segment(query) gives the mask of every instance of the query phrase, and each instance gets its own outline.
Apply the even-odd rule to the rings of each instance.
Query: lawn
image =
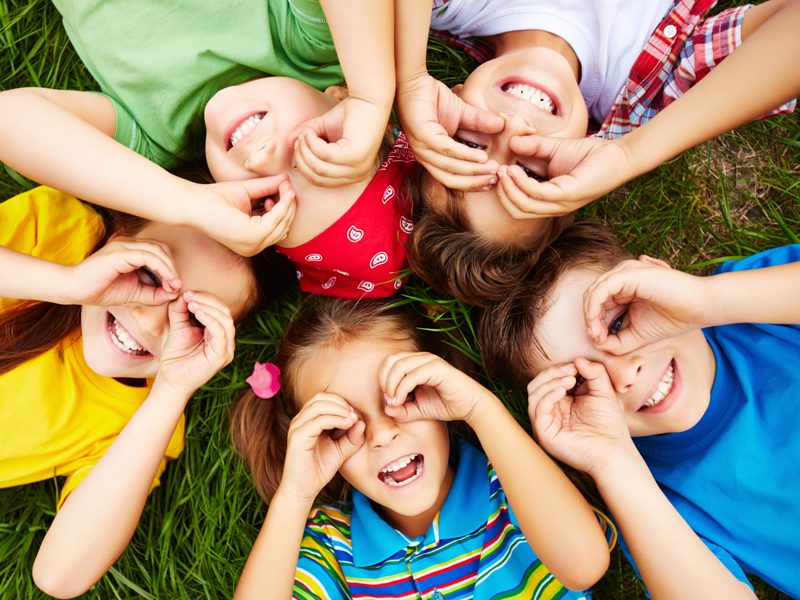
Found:
[[[247,472],[232,450],[227,429],[227,413],[232,398],[246,387],[244,381],[255,359],[267,360],[272,357],[283,325],[295,311],[296,296],[250,319],[238,332],[236,360],[200,391],[189,405],[185,453],[169,467],[160,487],[152,494],[131,545],[108,573],[85,597],[90,598],[229,598],[266,511],[249,482]],[[800,240],[800,119],[795,115],[751,124],[688,152],[584,209],[584,214],[606,219],[634,252],[658,256],[683,269],[705,274],[721,260],[745,256],[760,250]],[[69,44],[55,9],[46,0],[0,0],[0,90],[29,85],[92,90],[96,87]],[[39,545],[55,512],[58,484],[57,480],[0,491],[0,600],[44,597],[33,584],[29,573]],[[425,286],[412,281],[401,298],[438,305],[442,310],[428,310],[434,326],[472,357],[478,356],[470,310],[456,301],[431,293]],[[644,598],[641,588],[620,552],[614,552],[610,571],[597,588],[596,599]],[[430,52],[431,71],[449,83],[459,83],[472,65],[451,48],[434,43]],[[0,198],[7,198],[34,185],[6,168],[0,172]],[[490,382],[516,415],[524,415],[524,396]],[[758,594],[771,600],[785,597],[761,584]]]

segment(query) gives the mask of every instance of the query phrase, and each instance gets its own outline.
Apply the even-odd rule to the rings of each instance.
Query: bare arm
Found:
[[[558,365],[541,372],[529,385],[529,412],[537,437],[545,448],[562,461],[592,476],[623,534],[652,598],[695,598],[712,600],[718,598],[754,598],[752,591],[735,577],[704,544],[665,497],[633,444],[620,407],[603,366],[579,358],[574,364]],[[589,390],[585,395],[570,396],[566,391],[575,385],[578,372],[584,377]]]
[[[561,470],[520,426],[496,396],[472,379],[440,358],[427,353],[402,353],[388,357],[381,368],[382,388],[391,399],[386,406],[386,413],[398,420],[432,419],[445,420],[464,420],[473,428],[498,475],[525,537],[536,554],[559,581],[570,589],[581,590],[589,588],[605,573],[609,563],[609,550],[600,526],[589,504]]]
[[[56,597],[74,597],[84,592],[100,578],[125,549],[136,527],[153,480],[181,414],[193,392],[231,359],[233,354],[233,321],[226,306],[212,295],[195,292],[186,294],[169,305],[170,334],[161,357],[159,372],[149,395],[108,450],[83,481],[69,496],[56,516],[41,545],[33,567],[34,581],[44,591]],[[206,329],[195,328],[189,321],[189,309]]]

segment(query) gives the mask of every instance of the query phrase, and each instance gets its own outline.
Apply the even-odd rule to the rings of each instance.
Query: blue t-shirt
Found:
[[[716,370],[708,409],[696,426],[684,432],[634,438],[635,443],[665,494],[696,533],[737,578],[747,583],[746,573],[754,574],[778,589],[794,597],[800,597],[800,352],[800,326],[746,323],[707,328],[703,332],[715,356]],[[800,261],[800,245],[791,245],[760,253],[739,261],[724,263],[716,273],[748,270]]]
[[[293,597],[302,600],[344,598],[420,598],[424,600],[454,600],[502,598],[523,600],[540,599],[578,600],[590,597],[588,593],[573,592],[565,588],[536,557],[518,526],[496,474],[484,454],[460,439],[456,447],[458,465],[453,484],[443,506],[424,536],[411,540],[387,523],[376,511],[369,499],[355,490],[352,502],[341,506],[324,506],[313,511],[308,520],[299,558]]]

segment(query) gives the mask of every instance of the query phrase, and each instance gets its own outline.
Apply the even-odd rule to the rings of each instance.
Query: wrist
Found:
[[[604,488],[624,487],[625,480],[641,472],[644,468],[649,474],[649,469],[633,443],[629,435],[626,439],[620,440],[599,460],[594,461],[592,468],[588,469],[587,473],[595,482],[599,489]]]
[[[482,393],[478,394],[469,413],[463,419],[480,438],[480,428],[485,424],[492,422],[492,414],[498,414],[498,410],[507,412],[507,410],[499,399],[488,390],[484,388]]]
[[[154,380],[149,397],[159,397],[160,401],[180,406],[182,411],[196,390],[196,388],[189,389],[185,384],[177,384],[172,382],[159,370]]]
[[[283,480],[275,492],[270,502],[270,508],[275,505],[289,507],[293,510],[306,516],[311,511],[317,494],[311,495],[303,493],[288,486]]]

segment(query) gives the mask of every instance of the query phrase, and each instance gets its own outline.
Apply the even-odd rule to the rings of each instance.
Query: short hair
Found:
[[[446,210],[441,213],[423,205],[416,216],[414,230],[409,240],[408,256],[411,268],[416,274],[435,290],[447,293],[466,303],[480,308],[484,308],[505,298],[536,262],[543,247],[551,243],[572,220],[572,215],[550,219],[545,229],[534,242],[522,244],[499,242],[486,238],[478,231],[472,230],[460,205],[462,193],[446,188]],[[424,189],[424,185],[420,183],[419,188]],[[423,172],[422,177],[429,177]]]
[[[487,308],[481,315],[478,328],[481,357],[487,373],[518,389],[524,389],[533,374],[532,360],[535,353],[546,356],[542,347],[536,337],[536,328],[541,318],[551,308],[552,292],[563,275],[576,268],[587,268],[600,271],[607,271],[632,255],[604,223],[594,220],[584,220],[576,223],[565,229],[559,237],[541,252],[535,268],[529,271],[505,299]]]

